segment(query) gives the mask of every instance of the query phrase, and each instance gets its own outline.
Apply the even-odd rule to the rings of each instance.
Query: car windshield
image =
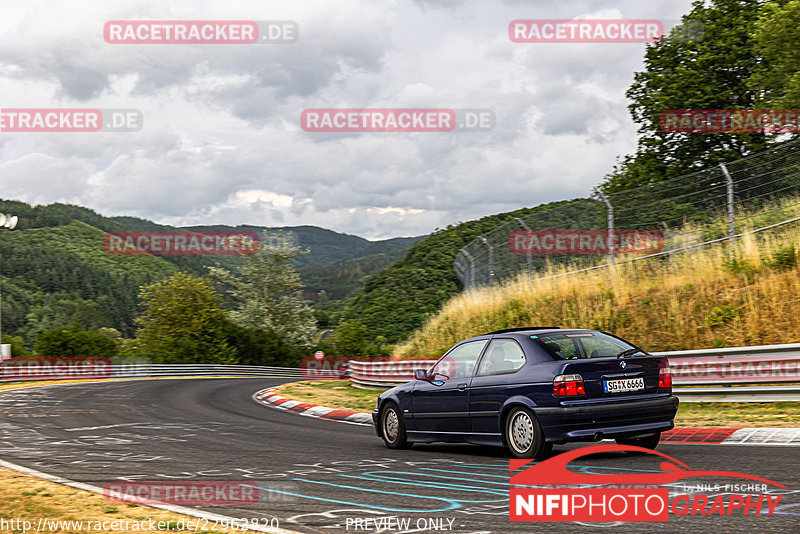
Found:
[[[628,355],[642,354],[632,345],[618,338],[599,332],[559,332],[550,334],[532,335],[531,339],[555,359],[576,359],[616,357],[624,351],[628,351]]]

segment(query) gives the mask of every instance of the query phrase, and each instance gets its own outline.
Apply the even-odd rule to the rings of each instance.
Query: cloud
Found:
[[[131,133],[35,134],[0,133],[0,170],[6,176],[25,177],[4,187],[3,196],[39,203],[59,201],[79,203],[109,215],[133,215],[171,224],[209,224],[316,225],[373,238],[423,234],[455,222],[589,193],[618,157],[635,149],[635,128],[629,118],[624,93],[641,64],[645,45],[538,45],[510,43],[507,24],[516,18],[677,18],[691,6],[689,0],[651,7],[635,1],[515,2],[425,0],[377,3],[360,0],[327,0],[221,3],[208,1],[169,4],[147,0],[34,2],[14,5],[0,23],[0,74],[4,107],[122,107],[142,110],[143,130]],[[109,45],[102,40],[102,25],[108,20],[141,19],[294,20],[300,27],[300,39],[292,45]],[[298,126],[301,110],[320,107],[409,107],[482,108],[494,111],[496,127],[488,132],[411,133],[306,133]]]

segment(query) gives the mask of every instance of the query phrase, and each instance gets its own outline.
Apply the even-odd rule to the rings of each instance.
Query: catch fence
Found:
[[[762,152],[685,175],[619,192],[604,194],[600,189],[589,197],[536,210],[526,216],[515,218],[476,238],[457,253],[454,264],[456,274],[466,289],[493,285],[524,272],[533,274],[554,266],[563,266],[567,274],[589,269],[604,268],[619,263],[672,254],[715,243],[727,242],[732,257],[736,237],[800,221],[800,140],[784,143]]]

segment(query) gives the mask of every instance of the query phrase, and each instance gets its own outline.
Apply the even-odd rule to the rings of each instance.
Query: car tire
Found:
[[[659,444],[661,432],[656,433],[651,435],[638,438],[622,438],[616,439],[616,443],[620,445],[629,445],[636,446],[652,450],[656,449]]]
[[[543,433],[538,421],[531,411],[526,408],[517,406],[511,409],[504,422],[504,440],[506,447],[514,458],[539,459],[549,454],[552,449],[552,443],[545,442]]]
[[[391,449],[400,449],[409,448],[412,444],[407,441],[407,436],[404,422],[398,406],[393,402],[388,402],[381,411],[379,422],[383,439],[387,447]]]

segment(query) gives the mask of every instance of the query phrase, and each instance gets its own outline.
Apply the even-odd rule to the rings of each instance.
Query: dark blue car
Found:
[[[667,358],[652,355],[622,339],[604,332],[589,330],[528,327],[500,330],[462,341],[452,348],[428,370],[415,371],[416,380],[390,389],[380,395],[373,416],[377,433],[389,448],[405,448],[416,442],[466,442],[507,447],[513,457],[538,458],[547,455],[554,444],[612,438],[621,444],[655,448],[662,432],[673,428],[679,399],[673,396]]]

